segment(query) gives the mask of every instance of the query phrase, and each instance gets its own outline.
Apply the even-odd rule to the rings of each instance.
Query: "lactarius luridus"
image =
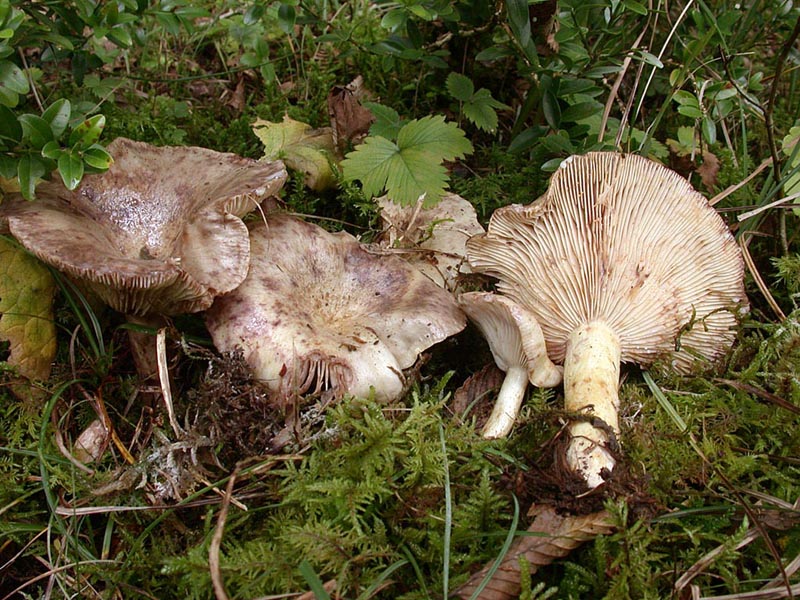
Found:
[[[540,326],[534,315],[527,309],[504,296],[487,292],[469,292],[459,296],[459,305],[487,340],[496,364],[506,375],[491,413],[483,428],[483,437],[492,438],[506,437],[510,431],[519,412],[528,383],[541,387],[553,387],[562,383],[562,369],[551,362],[547,355],[545,340]]]
[[[403,370],[413,366],[422,351],[465,328],[466,320],[453,297],[399,257],[370,253],[348,232],[330,233],[318,226],[284,215],[274,214],[252,225],[250,234],[252,258],[247,278],[236,290],[217,299],[205,317],[216,347],[222,352],[241,348],[256,377],[277,393],[279,401],[290,400],[294,395],[327,391],[338,397],[344,394],[366,397],[373,391],[378,400],[396,399],[404,389]]]
[[[86,175],[75,191],[69,191],[58,181],[43,182],[37,189],[37,202],[29,202],[17,197],[6,200],[0,209],[0,225],[6,223],[12,235],[30,252],[91,290],[112,308],[125,314],[133,322],[161,328],[165,316],[202,311],[210,306],[214,297],[238,287],[247,274],[250,258],[249,232],[241,217],[257,208],[260,201],[280,191],[288,175],[282,162],[263,162],[198,147],[160,147],[119,137],[107,147],[115,161],[106,173]],[[131,330],[131,343],[140,374],[146,379],[156,372],[152,341]]]
[[[599,485],[614,467],[613,439],[619,432],[619,378],[621,361],[647,366],[657,361],[683,373],[717,363],[733,343],[738,315],[747,308],[741,252],[724,222],[703,197],[686,180],[661,165],[638,156],[613,153],[592,153],[567,159],[553,176],[547,193],[529,206],[512,205],[494,212],[486,234],[470,239],[466,253],[473,270],[497,277],[497,291],[529,310],[540,324],[551,360],[564,365],[564,391],[566,410],[572,417],[566,463],[592,487]]]

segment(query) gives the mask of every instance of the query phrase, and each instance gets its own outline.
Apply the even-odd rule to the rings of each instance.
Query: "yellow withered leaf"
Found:
[[[55,282],[49,270],[34,257],[18,246],[4,238],[0,237],[0,340],[8,342],[10,353],[6,363],[15,368],[19,374],[30,380],[44,380],[49,376],[56,349],[56,332],[53,315],[53,299],[55,291]]]

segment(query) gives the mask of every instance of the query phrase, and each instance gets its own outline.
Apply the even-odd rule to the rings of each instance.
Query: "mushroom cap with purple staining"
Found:
[[[287,175],[282,162],[262,162],[198,147],[159,147],[118,137],[107,147],[115,161],[107,172],[85,176],[78,188],[71,192],[55,181],[42,183],[37,189],[37,201],[11,200],[0,209],[12,235],[38,258],[76,279],[83,281],[111,307],[129,315],[171,315],[208,309],[216,295],[234,289],[245,278],[250,260],[248,231],[240,217],[256,208],[259,202],[282,188]]]
[[[468,292],[459,296],[459,305],[486,338],[496,364],[506,375],[492,412],[483,429],[484,438],[498,438],[508,435],[519,412],[528,383],[541,387],[554,387],[562,383],[562,369],[548,359],[543,333],[533,314],[527,309],[504,296],[488,292]]]
[[[451,291],[456,288],[459,274],[470,272],[465,260],[466,242],[472,236],[485,231],[478,221],[475,208],[469,201],[455,194],[446,193],[436,205],[430,208],[423,208],[421,202],[416,205],[403,206],[384,196],[377,200],[384,232],[381,241],[382,246],[400,250],[400,254],[438,285]]]
[[[620,362],[632,362],[645,366],[661,360],[682,374],[717,362],[732,346],[739,315],[747,309],[741,252],[724,222],[703,197],[680,176],[661,165],[638,156],[613,153],[592,153],[567,159],[553,176],[547,194],[529,206],[508,206],[494,212],[486,234],[474,237],[467,244],[467,256],[473,270],[497,277],[497,291],[531,311],[542,328],[551,360],[563,364],[566,410],[588,418],[574,421],[567,461],[594,488],[615,464],[610,449],[611,435],[618,433],[618,385]],[[606,427],[593,427],[595,418],[605,422]]]
[[[331,390],[336,395],[368,396],[373,387],[377,398],[385,401],[398,397],[403,391],[403,370],[412,366],[422,351],[465,328],[466,319],[453,297],[400,258],[368,253],[354,237],[344,232],[333,234],[315,225],[284,215],[269,215],[266,223],[258,222],[251,227],[251,264],[248,276],[236,290],[218,298],[206,314],[206,323],[217,348],[222,352],[241,348],[256,377],[266,382],[284,401],[293,395]]]

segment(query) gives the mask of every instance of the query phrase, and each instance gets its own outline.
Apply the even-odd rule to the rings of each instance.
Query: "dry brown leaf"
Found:
[[[502,385],[505,375],[494,363],[489,363],[471,376],[455,391],[453,402],[453,410],[455,414],[460,416],[464,415],[474,402],[486,396],[491,390],[498,389]]]
[[[530,572],[535,573],[538,569],[564,557],[580,545],[600,535],[608,534],[613,530],[608,512],[604,511],[581,516],[559,516],[551,506],[538,506],[531,510],[537,515],[527,531],[538,535],[524,536],[515,541],[491,579],[478,596],[482,600],[508,600],[519,597],[520,589],[520,576],[519,559],[522,555],[530,564]],[[456,590],[455,594],[458,598],[469,599],[479,586],[492,566],[494,560],[470,578],[468,582]]]
[[[703,163],[696,168],[696,172],[700,175],[702,183],[707,190],[710,190],[716,187],[718,183],[718,175],[720,168],[720,161],[714,154],[706,150],[702,152]]]
[[[361,101],[365,94],[363,86],[363,79],[360,75],[346,86],[334,86],[328,96],[327,101],[334,141],[340,151],[344,152],[349,144],[356,144],[366,136],[372,123],[375,119],[371,112],[362,106]]]

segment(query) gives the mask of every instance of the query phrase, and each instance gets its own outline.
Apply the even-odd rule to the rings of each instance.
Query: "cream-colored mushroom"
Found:
[[[536,319],[530,311],[506,297],[488,292],[469,292],[459,296],[459,305],[486,338],[496,364],[506,375],[490,416],[483,428],[483,437],[496,438],[507,436],[516,420],[529,382],[540,387],[554,387],[562,382],[562,369],[551,362],[547,355],[543,333]]]
[[[403,370],[412,366],[422,351],[456,333],[467,323],[454,298],[400,258],[369,253],[354,237],[344,232],[332,234],[317,226],[285,215],[269,215],[266,223],[256,222],[251,229],[251,266],[247,278],[236,290],[217,299],[205,318],[216,347],[223,352],[241,348],[256,377],[265,381],[284,402],[296,394],[329,390],[336,395],[368,396],[373,389],[377,399],[388,400],[398,397],[404,388]]]
[[[567,412],[583,416],[572,421],[567,463],[593,487],[599,485],[616,464],[610,446],[618,431],[620,361],[646,365],[663,360],[682,373],[717,362],[733,343],[738,314],[747,308],[741,252],[724,222],[686,180],[662,166],[639,156],[610,153],[592,153],[567,159],[553,176],[547,194],[529,206],[508,206],[493,213],[487,232],[469,240],[466,253],[473,270],[498,277],[497,291],[531,311],[543,330],[550,358],[564,365],[564,393]]]

